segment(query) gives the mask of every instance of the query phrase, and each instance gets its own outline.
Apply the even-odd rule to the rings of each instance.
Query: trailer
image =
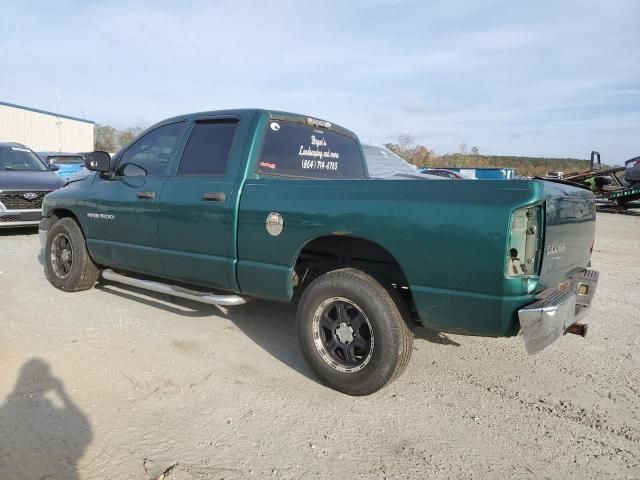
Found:
[[[588,171],[578,172],[563,175],[562,179],[574,182],[584,181],[592,177],[603,176],[611,176],[615,177],[615,173],[622,171],[624,171],[625,167],[616,167],[603,170],[601,163],[601,157],[600,153],[592,150],[590,158],[590,167]],[[622,186],[618,180],[618,185]]]
[[[619,210],[626,210],[628,207],[630,202],[639,201],[640,199],[640,185],[634,185],[629,187],[618,190],[609,191],[604,193],[603,197],[610,201],[615,208]]]

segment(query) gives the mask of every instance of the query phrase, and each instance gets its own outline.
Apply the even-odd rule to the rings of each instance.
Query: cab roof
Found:
[[[241,118],[251,117],[255,115],[266,115],[268,119],[298,122],[330,129],[348,135],[352,137],[357,138],[356,134],[348,129],[332,122],[308,115],[276,110],[253,108],[243,108],[239,109],[232,109],[205,111],[191,113],[168,118],[157,123],[152,127],[171,122],[183,120],[189,120],[195,117],[236,116]],[[308,123],[311,121],[315,121],[320,123]]]

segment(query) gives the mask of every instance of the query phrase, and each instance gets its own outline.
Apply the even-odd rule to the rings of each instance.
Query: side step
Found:
[[[102,277],[107,280],[124,284],[160,293],[179,297],[198,302],[215,305],[226,306],[235,306],[245,304],[246,300],[239,296],[235,295],[219,295],[186,289],[178,286],[166,284],[149,280],[143,280],[119,274],[110,269],[106,269],[102,271]]]

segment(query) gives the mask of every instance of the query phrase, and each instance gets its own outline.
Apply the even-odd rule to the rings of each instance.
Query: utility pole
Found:
[[[59,116],[60,109],[61,97],[59,94],[57,97],[57,103],[58,105],[56,115],[56,125],[58,129],[59,145],[59,152],[62,152],[62,121]]]

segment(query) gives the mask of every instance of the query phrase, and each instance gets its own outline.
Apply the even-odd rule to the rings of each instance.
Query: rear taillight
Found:
[[[512,277],[524,277],[534,275],[539,271],[540,257],[540,247],[542,243],[543,213],[541,206],[536,206],[519,209],[513,212],[511,218],[507,252],[506,253],[506,275]]]

